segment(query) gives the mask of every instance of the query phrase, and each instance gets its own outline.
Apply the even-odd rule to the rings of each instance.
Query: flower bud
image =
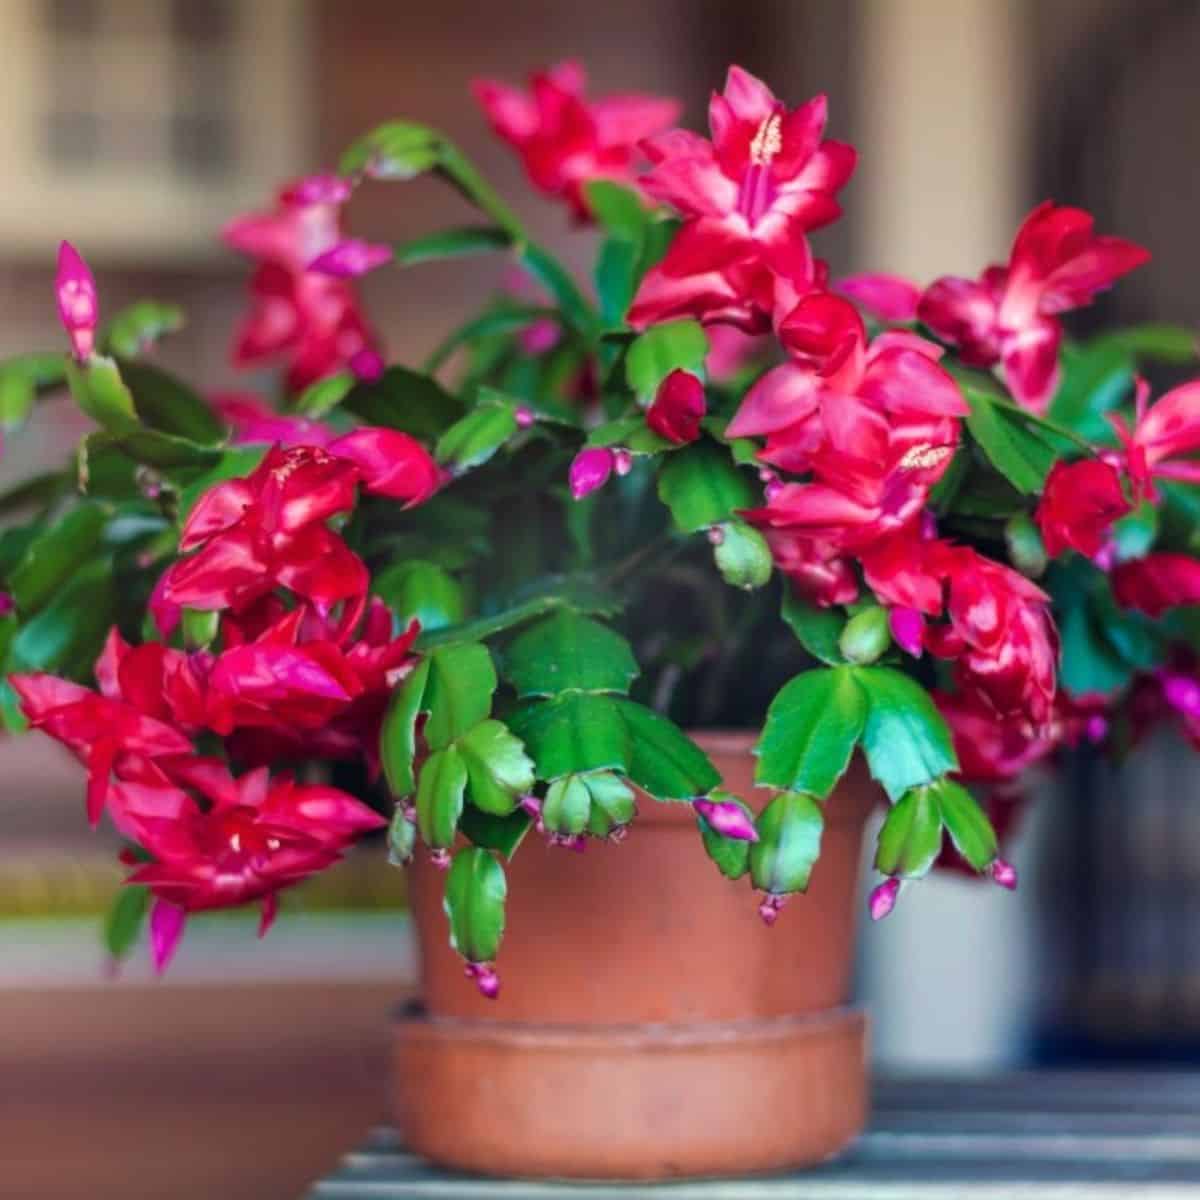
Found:
[[[385,366],[382,356],[375,350],[364,347],[351,356],[348,364],[354,376],[362,382],[371,383],[378,381],[384,373]]]
[[[11,593],[7,591],[0,591],[0,616],[7,616],[15,611],[15,602]]]
[[[915,659],[921,657],[923,650],[924,626],[924,617],[917,609],[898,607],[890,610],[889,619],[889,627],[893,640]]]
[[[706,533],[707,540],[715,547],[721,546],[725,539],[725,534],[724,527],[718,524],[709,527]]]
[[[1018,885],[1018,876],[1015,867],[1004,859],[996,858],[991,865],[990,870],[991,877],[996,884],[1010,891],[1015,891]]]
[[[451,865],[451,855],[449,850],[445,848],[435,848],[430,850],[429,857],[431,864],[439,870],[448,870]]]
[[[1047,556],[1041,535],[1035,523],[1026,514],[1016,514],[1005,523],[1004,532],[1009,558],[1018,571],[1030,578],[1038,578],[1044,573],[1047,563]]]
[[[603,485],[608,479],[615,467],[615,454],[610,448],[584,448],[577,454],[569,469],[569,484],[572,496],[576,500],[581,499]]]
[[[393,256],[392,247],[381,243],[371,243],[359,238],[345,238],[311,260],[306,268],[311,272],[341,279],[361,277],[390,261]]]
[[[494,999],[498,996],[500,989],[500,979],[493,965],[486,963],[478,963],[470,962],[465,965],[464,972],[467,977],[474,980],[479,991],[486,999]]]
[[[846,659],[855,664],[866,664],[874,662],[887,650],[891,643],[891,634],[887,610],[879,606],[871,606],[854,615],[845,625],[839,639],[839,648]]]
[[[514,411],[514,418],[517,424],[518,428],[525,429],[530,427],[535,423],[536,415],[532,409],[525,405],[519,405]]]
[[[758,907],[758,913],[763,923],[769,927],[774,925],[787,899],[786,895],[765,893]]]
[[[294,182],[282,193],[282,199],[287,205],[304,206],[319,204],[327,204],[340,205],[349,200],[353,190],[353,183],[348,179],[332,173],[323,173],[306,176]]]
[[[70,339],[75,358],[83,362],[92,356],[95,346],[95,331],[99,320],[98,298],[94,278],[84,259],[69,242],[63,241],[60,246],[55,287],[60,320]]]
[[[633,457],[629,450],[624,448],[619,448],[613,451],[613,467],[618,476],[624,476],[628,474],[632,468],[633,462]]]
[[[891,913],[895,905],[900,889],[900,880],[896,878],[888,878],[871,892],[868,903],[869,913],[873,921],[880,921]]]
[[[729,801],[715,801],[708,799],[698,799],[693,801],[693,808],[716,832],[731,839],[752,842],[757,842],[760,838],[751,816],[736,803]]]

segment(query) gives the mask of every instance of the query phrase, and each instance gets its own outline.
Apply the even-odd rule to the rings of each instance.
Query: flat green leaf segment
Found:
[[[528,702],[514,710],[509,721],[511,728],[524,741],[536,764],[538,777],[550,782],[570,774],[597,770],[628,771],[630,754],[630,736],[615,699],[607,695],[582,692],[568,692],[552,700]]]
[[[662,381],[674,370],[681,368],[701,376],[708,349],[708,339],[699,323],[691,319],[658,324],[638,336],[629,347],[626,359],[626,378],[629,386],[644,402],[652,399]]]
[[[521,698],[554,696],[568,690],[626,693],[638,672],[638,666],[627,641],[609,628],[574,612],[563,610],[519,635],[504,654],[504,676]]]
[[[813,867],[819,857],[824,820],[819,804],[811,795],[795,792],[785,792],[776,796],[760,815],[756,823],[759,840],[750,845],[749,860],[752,881],[755,887],[770,894],[779,895],[806,890]]]
[[[504,933],[507,884],[503,868],[490,853],[478,847],[468,847],[459,850],[455,855],[446,879],[444,910],[449,920],[451,946],[470,962],[489,962],[496,957]]]
[[[732,463],[727,452],[710,441],[701,441],[670,455],[661,467],[658,477],[659,498],[669,507],[676,526],[683,532],[692,533],[729,520],[737,510],[752,507],[757,501],[749,473]]]
[[[790,586],[785,584],[781,609],[781,615],[809,654],[820,661],[833,665],[842,664],[845,660],[839,645],[842,631],[846,623],[846,617],[840,609],[817,607],[793,592]]]
[[[943,849],[943,833],[948,833],[955,848],[966,862],[977,871],[983,871],[995,860],[997,849],[996,836],[988,818],[968,791],[953,780],[943,779],[906,792],[890,809],[879,834],[875,865],[880,872],[890,876],[916,879],[928,874]]]

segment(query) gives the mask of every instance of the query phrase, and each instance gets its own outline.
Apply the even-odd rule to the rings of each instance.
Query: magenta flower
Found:
[[[220,393],[211,399],[211,406],[231,430],[231,444],[249,444],[278,445],[285,449],[305,445],[325,448],[338,435],[332,428],[322,422],[275,410],[254,393]]]
[[[1118,472],[1110,464],[1093,459],[1071,463],[1057,462],[1049,473],[1035,516],[1048,555],[1053,558],[1071,548],[1088,557],[1096,556],[1103,547],[1114,522],[1131,511],[1131,506],[1125,495]]]
[[[1135,499],[1160,499],[1153,479],[1161,478],[1193,483],[1200,483],[1200,463],[1182,457],[1200,450],[1200,380],[1184,384],[1163,395],[1153,406],[1149,406],[1149,385],[1141,378],[1136,384],[1135,403],[1135,424],[1132,432],[1119,412],[1107,415],[1122,444],[1125,467],[1133,483]]]
[[[1016,235],[1007,266],[990,265],[978,280],[944,276],[931,285],[920,300],[918,316],[940,338],[957,347],[965,362],[982,368],[1002,364],[1007,384],[1018,401],[1039,413],[1047,408],[1059,381],[1058,357],[1062,334],[1059,313],[1088,305],[1095,295],[1150,258],[1146,250],[1126,240],[1094,234],[1094,219],[1085,211],[1047,201],[1030,212]]]
[[[372,243],[356,238],[345,238],[316,256],[308,265],[308,271],[341,279],[360,277],[391,261],[393,254],[391,247],[385,244]]]
[[[1111,573],[1113,592],[1119,604],[1142,612],[1152,617],[1159,617],[1170,608],[1200,603],[1200,560],[1178,552],[1155,552],[1140,558],[1118,564]]]
[[[705,386],[695,374],[677,368],[668,374],[659,387],[652,403],[646,413],[646,423],[649,428],[677,446],[697,440],[700,432],[700,423],[706,412]]]
[[[620,94],[593,100],[585,98],[586,76],[580,64],[571,60],[532,75],[527,94],[494,79],[478,79],[472,82],[472,90],[494,131],[517,151],[533,185],[546,195],[566,201],[577,221],[591,220],[583,185],[593,179],[610,179],[636,187],[636,148],[644,139],[663,130],[678,117],[680,106],[676,100],[636,94]]]
[[[98,295],[93,275],[87,264],[71,243],[64,241],[60,244],[55,285],[56,296],[60,320],[71,341],[73,355],[80,361],[90,358],[94,351],[96,330],[99,319]]]
[[[569,469],[569,484],[572,496],[577,501],[603,485],[611,475],[616,465],[614,452],[608,447],[584,448],[576,455]]]

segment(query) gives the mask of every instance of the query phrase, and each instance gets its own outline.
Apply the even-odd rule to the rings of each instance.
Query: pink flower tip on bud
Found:
[[[770,927],[775,924],[786,901],[787,897],[783,895],[768,893],[763,895],[763,897],[758,907],[758,914],[765,925]]]
[[[623,448],[619,448],[613,451],[613,466],[618,476],[626,476],[632,468],[633,462],[633,456],[629,450]]]
[[[1010,891],[1016,891],[1018,884],[1018,874],[1016,869],[1012,864],[1001,858],[996,858],[991,865],[990,872],[992,880],[998,885]]]
[[[872,920],[877,921],[882,920],[890,914],[895,906],[901,884],[900,880],[895,878],[889,878],[872,890],[868,903],[869,912]]]
[[[15,611],[15,602],[11,593],[6,591],[0,591],[0,616],[6,616]]]
[[[923,652],[924,618],[920,611],[905,607],[891,608],[889,615],[889,626],[893,640],[913,657],[920,658]]]
[[[356,238],[345,238],[309,262],[308,271],[340,279],[360,277],[389,262],[393,256],[392,247],[381,243],[372,243]]]
[[[715,801],[707,799],[698,799],[693,801],[693,808],[714,830],[723,836],[731,839],[752,842],[757,842],[760,838],[751,817],[738,804],[728,801]]]
[[[323,173],[306,176],[293,182],[282,194],[282,199],[285,204],[296,206],[305,206],[319,204],[341,205],[348,201],[352,194],[354,185],[351,180],[332,173]]]
[[[95,332],[99,318],[98,297],[93,275],[83,258],[69,242],[63,240],[59,250],[55,288],[60,320],[71,341],[73,354],[80,361],[90,358],[95,348]]]
[[[526,429],[532,426],[536,420],[536,415],[532,409],[525,405],[521,405],[516,408],[514,412],[514,418],[517,424],[518,428]]]
[[[378,381],[384,373],[385,365],[382,357],[375,349],[365,348],[356,352],[349,360],[349,367],[356,378],[369,384]]]
[[[451,856],[449,850],[442,848],[435,848],[430,851],[430,860],[431,864],[440,870],[448,870],[451,865]]]
[[[714,546],[718,546],[722,545],[725,539],[725,531],[721,525],[713,525],[708,528],[706,536],[709,542]]]
[[[576,500],[580,500],[603,485],[611,475],[615,465],[615,456],[610,448],[583,448],[572,461],[569,471],[569,484],[572,496]]]
[[[773,502],[779,495],[785,486],[777,477],[772,477],[766,484],[764,491],[764,497],[768,503]]]
[[[481,995],[488,999],[496,999],[500,991],[500,978],[492,964],[470,962],[465,965],[465,973],[467,977],[473,979]]]

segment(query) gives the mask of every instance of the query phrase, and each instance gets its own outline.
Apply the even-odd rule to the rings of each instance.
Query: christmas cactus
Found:
[[[334,863],[358,837],[383,830],[396,863],[422,852],[444,868],[449,935],[484,994],[497,992],[508,861],[530,837],[575,849],[625,836],[645,803],[690,804],[714,870],[751,881],[765,922],[806,885],[821,846],[823,805],[857,755],[886,795],[870,913],[885,916],[903,886],[941,862],[1016,886],[999,848],[1024,771],[1080,740],[1125,750],[1153,718],[1173,714],[1200,739],[1200,531],[1200,381],[1153,398],[1139,370],[1188,367],[1194,338],[1170,326],[1143,326],[1072,340],[1061,319],[1149,257],[1137,245],[1095,232],[1086,212],[1046,202],[1025,218],[1005,263],[924,286],[884,274],[839,278],[814,253],[810,235],[835,220],[857,153],[825,135],[825,98],[791,108],[736,66],[709,106],[709,136],[673,127],[676,103],[642,94],[588,99],[580,67],[564,63],[519,88],[483,80],[473,90],[487,120],[520,157],[530,181],[596,236],[592,277],[575,279],[447,137],[419,123],[389,121],[351,145],[336,170],[285,186],[271,211],[234,219],[224,240],[254,263],[248,311],[232,341],[234,363],[283,367],[275,393],[204,396],[154,363],[154,344],[183,320],[173,306],[143,301],[101,324],[102,298],[83,258],[63,243],[56,295],[70,349],[10,359],[0,375],[5,424],[20,425],[43,395],[65,389],[94,424],[67,468],[28,480],[3,498],[5,723],[50,733],[85,764],[87,818],[116,826],[129,875],[107,927],[114,956],[129,950],[144,923],[160,969],[195,911],[257,902],[266,932],[281,890]],[[508,262],[499,287],[419,365],[391,363],[354,281],[372,269],[419,271],[464,255]],[[477,222],[392,246],[347,236],[340,213],[354,191],[429,175],[456,189],[478,210]],[[773,796],[759,811],[722,789],[718,772],[680,727],[733,723],[759,728],[757,782]]]

